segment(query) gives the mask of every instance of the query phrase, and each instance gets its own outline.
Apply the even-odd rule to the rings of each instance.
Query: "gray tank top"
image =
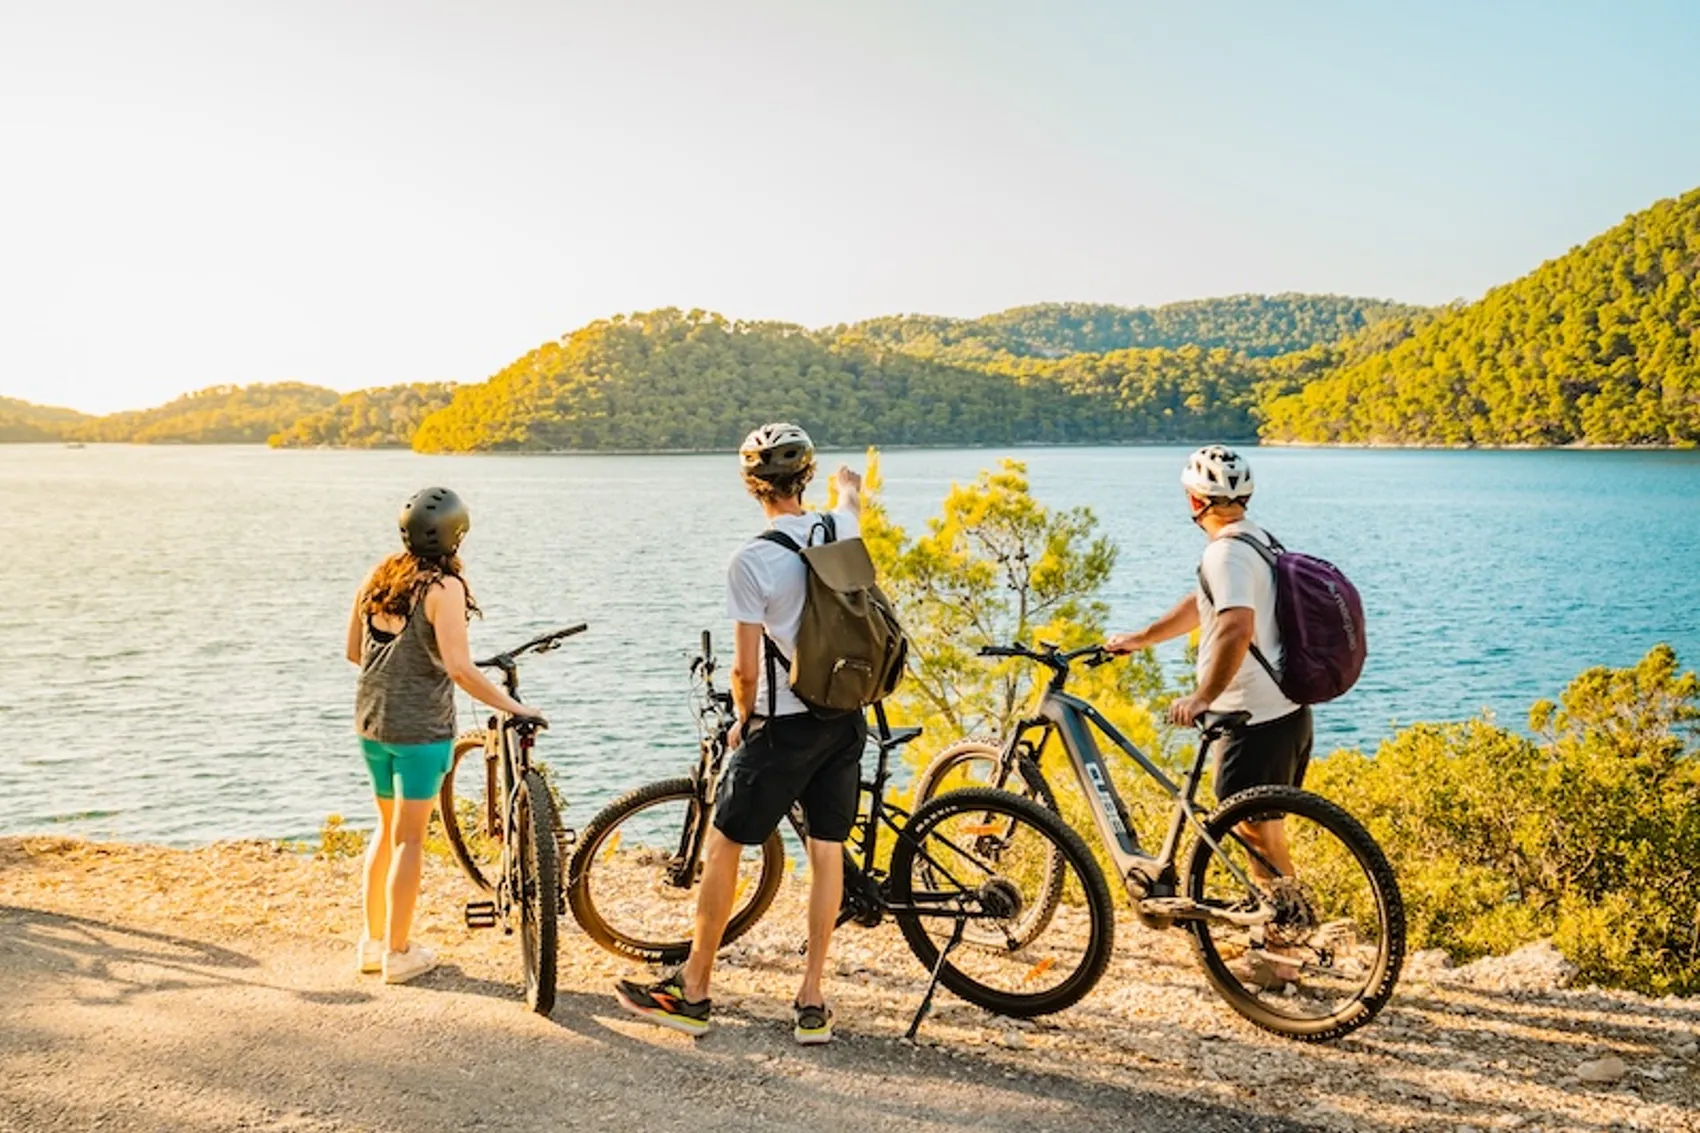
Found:
[[[356,693],[356,726],[360,737],[388,744],[423,744],[453,740],[456,728],[453,686],[440,657],[434,631],[424,611],[424,598],[417,600],[402,629],[392,636],[375,630],[368,617],[363,628],[362,658]]]

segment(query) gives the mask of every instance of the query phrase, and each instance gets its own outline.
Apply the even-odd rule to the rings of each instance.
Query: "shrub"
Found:
[[[1546,935],[1593,981],[1658,994],[1700,991],[1700,753],[1694,745],[1694,722],[1700,718],[1700,679],[1680,671],[1674,650],[1660,644],[1631,669],[1590,668],[1572,681],[1557,704],[1538,702],[1530,713],[1530,737],[1502,728],[1489,716],[1461,723],[1413,726],[1385,741],[1372,759],[1357,751],[1343,751],[1317,762],[1306,785],[1342,804],[1367,824],[1398,870],[1415,947],[1441,947],[1464,958],[1505,951]]]

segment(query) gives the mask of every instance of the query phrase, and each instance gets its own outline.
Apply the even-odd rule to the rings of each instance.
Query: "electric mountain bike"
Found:
[[[446,840],[459,865],[477,887],[490,895],[465,904],[465,922],[469,928],[500,927],[512,935],[517,912],[527,1005],[539,1014],[548,1015],[555,1004],[559,914],[561,906],[560,867],[566,838],[548,782],[532,758],[537,732],[546,725],[539,719],[495,713],[483,730],[464,734],[456,740],[451,767],[440,788],[439,811]],[[519,699],[518,658],[529,653],[547,653],[588,627],[581,624],[537,637],[516,648],[476,662],[479,667],[500,670],[508,696]]]
[[[1262,786],[1238,792],[1204,815],[1193,804],[1210,748],[1249,720],[1248,713],[1203,714],[1197,723],[1202,736],[1191,769],[1178,785],[1088,703],[1063,691],[1073,663],[1105,664],[1114,658],[1098,645],[1066,652],[1047,642],[1035,649],[1021,644],[983,648],[980,656],[1026,658],[1052,672],[1034,715],[1018,722],[1002,743],[966,739],[942,751],[922,774],[916,789],[917,805],[968,783],[1008,789],[1056,812],[1058,799],[1041,768],[1041,758],[1060,746],[1097,834],[1143,925],[1160,929],[1185,925],[1210,985],[1240,1014],[1264,1030],[1303,1041],[1334,1040],[1368,1023],[1389,1000],[1402,968],[1406,927],[1401,896],[1390,865],[1367,831],[1340,806],[1298,787]],[[1143,849],[1093,733],[1097,732],[1126,754],[1173,802],[1166,835],[1155,853]],[[1043,932],[1046,909],[1036,909],[1028,931]],[[1177,864],[1183,834],[1194,835],[1185,858]],[[1045,897],[1054,909],[1061,888],[1053,885]]]
[[[876,770],[861,783],[863,802],[845,852],[844,894],[838,922],[876,926],[889,916],[932,979],[908,1032],[913,1036],[939,983],[971,1003],[1001,1014],[1025,1018],[1062,1010],[1086,995],[1102,975],[1113,948],[1114,916],[1107,883],[1083,840],[1053,812],[1007,791],[983,789],[944,793],[910,814],[886,798],[892,753],[921,734],[919,728],[892,728],[876,707]],[[681,962],[689,952],[704,842],[727,761],[726,735],[733,721],[731,696],[714,688],[715,661],[707,633],[691,666],[700,734],[699,759],[689,775],[643,786],[610,803],[581,831],[569,866],[567,896],[574,916],[592,939],[615,954],[655,963]],[[727,943],[749,931],[771,905],[788,864],[779,830],[743,854]],[[1051,916],[1041,935],[1028,926],[1044,891],[1053,884],[1067,886],[1076,904]],[[787,820],[800,839],[808,838],[802,807],[793,807]]]

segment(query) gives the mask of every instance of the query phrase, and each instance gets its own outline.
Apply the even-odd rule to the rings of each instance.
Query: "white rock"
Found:
[[[1026,1036],[1019,1030],[1013,1028],[1005,1031],[1000,1040],[1004,1047],[1017,1050],[1026,1049],[1029,1045]]]
[[[1628,1066],[1622,1059],[1615,1056],[1607,1056],[1603,1058],[1582,1063],[1576,1070],[1577,1077],[1585,1082],[1600,1084],[1616,1083],[1628,1073]]]
[[[1448,982],[1456,982],[1499,990],[1541,992],[1556,990],[1572,986],[1580,970],[1562,955],[1549,939],[1523,946],[1508,955],[1486,957],[1448,972]]]

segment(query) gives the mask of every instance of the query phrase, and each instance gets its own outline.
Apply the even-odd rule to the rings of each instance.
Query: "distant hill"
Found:
[[[1700,193],[1699,189],[1656,204],[1516,281],[1494,289],[1478,302],[1440,313],[1401,340],[1357,358],[1269,402],[1263,436],[1279,441],[1468,445],[1645,444],[1700,444]]]
[[[1196,349],[1029,365],[1022,373],[954,364],[875,346],[850,333],[836,337],[781,323],[736,323],[717,315],[668,309],[597,322],[529,353],[486,382],[458,389],[451,404],[424,419],[413,445],[424,451],[591,449],[697,449],[734,447],[754,422],[779,418],[802,420],[823,445],[1118,441],[1252,435],[1251,391],[1258,374],[1239,356]],[[1197,397],[1206,388],[1222,395]]]
[[[1379,301],[1329,296],[1235,296],[1148,309],[1059,303],[1020,308],[973,320],[900,315],[814,331],[788,324],[732,321],[706,312],[655,311],[597,322],[529,353],[484,383],[460,389],[449,406],[425,419],[413,443],[423,450],[721,448],[736,444],[754,421],[787,416],[806,422],[822,443],[849,445],[1248,439],[1255,435],[1255,391],[1270,375],[1258,360],[1267,355],[1337,342],[1382,320],[1417,317],[1422,309]]]
[[[40,405],[16,399],[0,397],[0,443],[22,443],[61,440],[67,428],[91,419],[74,410]]]
[[[156,408],[118,413],[96,418],[86,418],[64,429],[64,438],[83,441],[152,443],[261,443],[303,417],[334,404],[340,396],[335,390],[299,383],[286,383],[216,386],[185,395]]]
[[[406,384],[356,391],[342,396],[332,405],[303,417],[268,438],[273,447],[303,447],[326,446],[355,448],[408,447],[420,423],[426,416],[448,404],[456,387],[452,382]]]
[[[1374,299],[1288,293],[1273,296],[1241,295],[1138,308],[1082,303],[1053,303],[1015,308],[971,320],[920,315],[888,316],[837,328],[836,332],[928,357],[977,363],[1001,354],[1044,358],[1076,353],[1101,353],[1129,349],[1200,347],[1207,350],[1224,349],[1256,357],[1270,357],[1342,340],[1381,320],[1418,314],[1423,309]]]

